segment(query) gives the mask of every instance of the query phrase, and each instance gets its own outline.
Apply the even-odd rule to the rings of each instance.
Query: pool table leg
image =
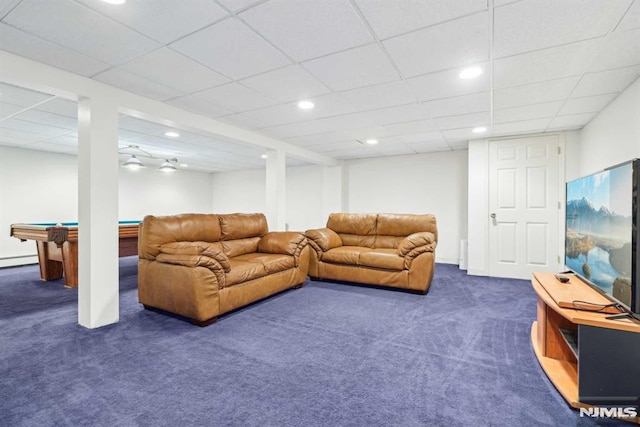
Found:
[[[55,260],[58,258],[59,250],[54,242],[37,241],[37,249],[41,278],[44,281],[60,279],[63,275],[63,267],[62,260]]]
[[[67,241],[63,243],[62,250],[62,259],[64,268],[65,282],[65,287],[72,288],[78,286],[78,245],[77,241]]]

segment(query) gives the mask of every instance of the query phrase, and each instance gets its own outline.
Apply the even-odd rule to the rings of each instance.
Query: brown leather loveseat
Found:
[[[358,214],[334,213],[329,216],[326,228],[306,231],[306,235],[312,248],[309,270],[310,278],[328,279],[402,288],[418,293],[426,293],[430,285],[434,272],[435,250],[438,238],[436,220],[433,215],[393,214]]]
[[[306,280],[310,253],[304,234],[292,232],[269,232],[264,214],[183,214],[163,217],[147,216],[141,224],[139,234],[139,257],[138,290],[139,300],[147,309],[159,309],[192,319],[193,323],[203,326],[211,323],[220,315],[289,288],[299,286]]]

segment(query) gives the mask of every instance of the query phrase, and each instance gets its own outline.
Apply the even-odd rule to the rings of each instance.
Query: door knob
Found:
[[[490,217],[493,219],[497,218],[496,217],[496,214],[495,213],[491,213]]]

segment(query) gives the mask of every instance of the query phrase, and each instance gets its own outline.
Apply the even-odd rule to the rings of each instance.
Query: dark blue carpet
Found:
[[[539,367],[530,345],[530,328],[536,312],[536,298],[528,281],[467,276],[455,266],[438,264],[430,292],[426,297],[398,291],[325,282],[307,282],[302,289],[288,291],[223,317],[207,328],[198,328],[181,319],[145,310],[137,303],[137,257],[120,260],[121,309],[119,323],[91,331],[77,325],[77,291],[63,288],[62,281],[40,282],[36,266],[0,269],[0,425],[5,426],[376,426],[563,426],[619,425],[620,421],[583,419],[565,403]]]

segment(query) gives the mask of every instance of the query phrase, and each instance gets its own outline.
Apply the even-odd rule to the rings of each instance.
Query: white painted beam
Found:
[[[71,99],[100,97],[107,97],[115,101],[120,108],[120,111],[130,115],[184,129],[201,131],[272,150],[280,150],[295,158],[316,164],[328,166],[338,165],[338,160],[250,131],[242,129],[154,100],[121,90],[97,81],[62,70],[4,51],[0,50],[0,81]]]

